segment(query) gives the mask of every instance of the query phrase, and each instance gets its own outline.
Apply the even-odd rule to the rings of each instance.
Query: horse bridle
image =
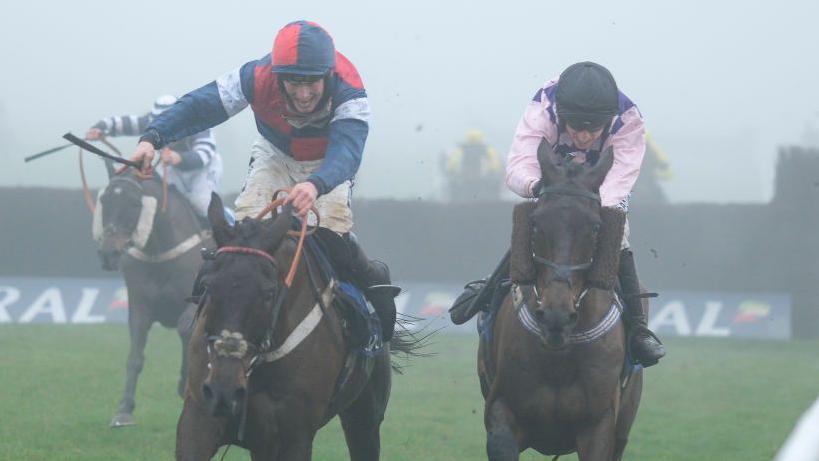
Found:
[[[206,337],[207,341],[208,357],[214,349],[218,355],[242,359],[251,354],[250,363],[246,372],[246,377],[250,376],[254,370],[261,362],[259,358],[264,354],[272,350],[274,329],[284,300],[292,284],[303,253],[304,243],[306,236],[313,234],[318,227],[320,220],[318,212],[314,207],[311,211],[316,215],[316,225],[308,231],[307,218],[301,219],[301,227],[299,231],[288,230],[287,234],[298,238],[297,248],[287,275],[282,278],[279,265],[274,257],[266,251],[250,247],[238,246],[224,246],[217,249],[213,257],[228,253],[261,257],[272,264],[275,274],[283,286],[276,294],[271,312],[270,324],[266,332],[264,340],[258,345],[248,342],[240,333],[224,330],[218,335],[210,335]],[[277,208],[285,203],[285,199],[277,198],[279,194],[289,192],[289,189],[280,189],[274,193],[272,202],[259,213],[255,219],[260,220]]]
[[[592,265],[593,261],[589,261],[581,264],[560,264],[533,253],[532,256],[534,262],[552,269],[552,274],[546,281],[545,286],[553,281],[564,282],[568,285],[570,290],[573,289],[571,277],[573,272],[579,272],[588,270]],[[592,200],[600,204],[601,200],[599,195],[589,191],[559,186],[547,186],[540,190],[539,197],[543,197],[547,195],[564,195],[584,197]],[[580,295],[573,301],[577,309],[588,289],[584,289]],[[537,302],[539,303],[539,295],[534,287]]]

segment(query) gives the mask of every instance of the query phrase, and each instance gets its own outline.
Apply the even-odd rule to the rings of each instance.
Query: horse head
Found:
[[[156,198],[145,194],[144,183],[132,176],[114,176],[100,196],[95,212],[93,226],[94,237],[99,242],[98,253],[102,261],[102,267],[106,270],[117,270],[123,253],[130,245],[144,246],[153,226],[153,221],[156,210]]]
[[[515,219],[515,241],[522,243],[533,286],[525,292],[526,302],[540,330],[543,343],[549,348],[560,349],[568,345],[569,336],[578,321],[581,293],[584,288],[586,271],[590,268],[595,251],[598,231],[601,222],[599,188],[613,162],[613,153],[609,148],[594,166],[588,167],[568,161],[559,166],[552,160],[555,156],[545,140],[538,149],[538,158],[541,168],[541,179],[539,197],[535,203],[520,209],[526,211],[524,219]],[[521,250],[513,248],[513,255]]]
[[[283,245],[284,238],[292,223],[292,207],[286,205],[283,212],[272,219],[260,220],[246,218],[232,226],[225,220],[221,199],[214,193],[207,213],[218,249],[211,269],[202,281],[206,287],[206,297],[201,313],[204,317],[204,332],[206,337],[209,369],[201,389],[205,404],[213,416],[239,415],[247,398],[247,381],[254,359],[259,352],[269,347],[272,333],[276,326],[277,312],[286,294],[284,274],[295,252],[294,245]]]

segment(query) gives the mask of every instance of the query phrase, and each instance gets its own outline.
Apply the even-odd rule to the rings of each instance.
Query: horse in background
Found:
[[[547,145],[542,144],[538,157],[541,165],[543,193],[537,201],[516,205],[514,213],[510,275],[513,282],[498,312],[482,312],[478,322],[482,330],[478,353],[478,372],[485,401],[485,423],[487,434],[487,454],[490,461],[518,460],[520,452],[530,447],[545,455],[560,455],[577,452],[580,461],[608,461],[621,459],[639,404],[642,388],[642,371],[632,368],[626,353],[626,331],[620,318],[621,310],[615,290],[618,258],[625,214],[600,206],[598,190],[614,160],[610,148],[592,168],[575,165],[556,166],[549,158]]]
[[[172,187],[163,190],[163,185],[157,180],[140,180],[128,174],[113,175],[109,166],[110,182],[98,197],[92,226],[94,238],[98,241],[98,252],[105,270],[121,270],[124,277],[128,298],[128,325],[130,336],[130,347],[126,364],[126,381],[122,396],[110,426],[115,428],[136,424],[133,415],[137,382],[144,363],[144,353],[148,332],[155,321],[168,328],[177,328],[182,344],[182,360],[177,392],[182,396],[187,372],[187,343],[190,337],[195,306],[187,301],[202,259],[198,250],[211,242],[209,233],[203,230],[192,208],[185,198]]]

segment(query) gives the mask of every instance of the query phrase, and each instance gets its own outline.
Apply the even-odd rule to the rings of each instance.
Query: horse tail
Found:
[[[394,371],[401,374],[410,359],[422,357],[432,357],[435,353],[424,351],[431,339],[441,329],[427,330],[428,324],[419,329],[413,329],[413,326],[420,322],[421,318],[405,314],[398,314],[395,332],[389,344],[392,357],[391,365]]]

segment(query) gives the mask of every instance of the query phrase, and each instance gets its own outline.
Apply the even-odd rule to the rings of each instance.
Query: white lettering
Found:
[[[55,287],[51,287],[44,291],[31,305],[23,314],[18,321],[21,323],[28,323],[32,321],[35,316],[42,314],[51,315],[53,323],[66,323],[66,315],[64,306],[60,291]]]
[[[105,317],[101,315],[91,315],[91,311],[99,294],[99,289],[93,288],[83,288],[82,292],[82,296],[74,313],[71,319],[71,323],[80,324],[87,324],[102,323],[105,321]]]
[[[727,328],[717,328],[715,325],[720,312],[723,306],[721,302],[712,302],[714,301],[705,303],[705,311],[696,331],[696,336],[708,336],[725,337],[730,336],[730,330]]]
[[[681,301],[673,301],[668,303],[651,319],[649,327],[651,330],[656,331],[663,326],[669,326],[675,329],[678,335],[683,336],[691,336],[691,328],[685,311],[685,307]]]
[[[19,300],[20,296],[20,291],[16,288],[9,286],[0,286],[0,291],[3,295],[2,299],[0,299],[0,323],[9,323],[13,320],[8,312],[7,307]]]

